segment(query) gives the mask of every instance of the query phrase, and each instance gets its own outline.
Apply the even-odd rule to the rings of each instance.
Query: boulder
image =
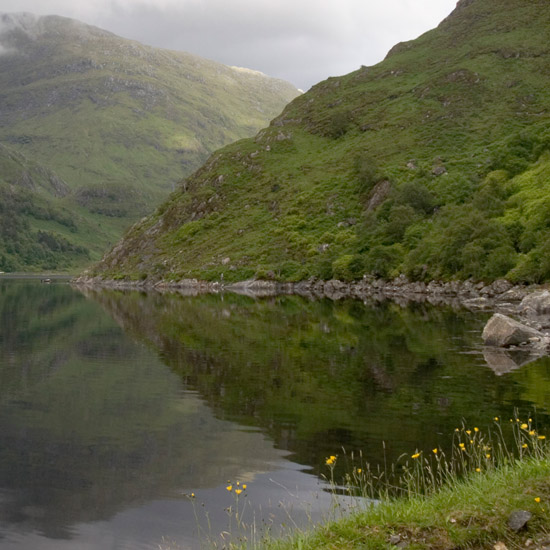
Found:
[[[532,517],[531,512],[524,510],[517,510],[512,512],[508,519],[507,523],[509,528],[515,531],[519,531],[524,528]]]
[[[505,347],[544,340],[545,338],[541,332],[500,313],[496,313],[488,321],[483,331],[482,336],[485,345],[500,347]]]
[[[533,312],[540,315],[550,314],[550,293],[547,289],[543,291],[535,292],[524,297],[519,306],[520,313],[524,312],[528,313]]]

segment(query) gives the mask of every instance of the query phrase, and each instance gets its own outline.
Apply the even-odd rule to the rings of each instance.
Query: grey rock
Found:
[[[390,545],[403,549],[408,547],[409,545],[407,541],[402,539],[400,535],[399,534],[395,534],[390,536],[389,543]]]
[[[447,169],[442,165],[437,165],[432,168],[432,174],[436,176],[440,176],[446,173],[447,171]]]
[[[550,292],[547,290],[543,290],[545,291],[535,292],[524,297],[519,306],[520,313],[532,311],[539,315],[544,314],[550,314]]]
[[[510,290],[513,286],[510,282],[506,280],[501,279],[495,281],[490,285],[494,294],[496,295],[500,295],[505,293]]]
[[[544,336],[541,332],[500,313],[496,313],[488,321],[483,331],[482,336],[485,346],[507,347],[532,342],[531,338],[536,338],[543,341]]]
[[[508,519],[507,523],[509,528],[515,531],[518,531],[525,527],[528,521],[532,518],[532,514],[528,511],[522,510],[517,510],[512,512]]]
[[[389,180],[383,180],[376,184],[370,193],[366,209],[368,213],[373,210],[381,204],[388,196],[392,186]]]

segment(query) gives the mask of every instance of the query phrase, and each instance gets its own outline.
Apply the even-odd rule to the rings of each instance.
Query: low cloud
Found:
[[[457,0],[387,0],[383,3],[366,2],[362,0],[276,0],[129,0],[47,0],[0,0],[0,11],[18,11],[25,10],[40,14],[53,13],[75,18],[127,37],[155,46],[186,51],[228,64],[246,67],[288,80],[304,90],[328,76],[343,74],[364,65],[370,65],[379,61],[396,42],[414,38],[435,25],[450,13]]]

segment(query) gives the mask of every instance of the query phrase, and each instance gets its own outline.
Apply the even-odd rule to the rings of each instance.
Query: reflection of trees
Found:
[[[215,418],[205,404],[195,395],[181,393],[181,380],[145,348],[132,342],[101,308],[67,286],[13,283],[0,285],[0,309],[2,316],[0,371],[0,521],[27,530],[29,526],[53,537],[69,537],[72,523],[108,518],[126,504],[139,502],[171,492],[174,486],[191,489],[217,485],[242,470],[259,471],[266,460],[275,458],[271,444],[257,434],[243,432],[236,426]],[[236,457],[235,462],[226,462],[227,454]],[[257,451],[253,457],[248,456],[251,446]]]
[[[515,405],[528,407],[537,402],[541,415],[546,413],[546,402],[528,400],[523,377],[496,377],[483,363],[481,356],[459,353],[477,346],[484,319],[468,312],[417,305],[409,308],[388,304],[375,308],[364,307],[360,302],[309,302],[297,297],[280,297],[256,301],[233,295],[186,298],[178,295],[140,294],[136,292],[100,291],[92,294],[125,329],[150,343],[188,386],[197,389],[219,416],[259,425],[268,431],[280,447],[293,451],[301,461],[317,466],[322,463],[322,458],[344,446],[348,449],[360,448],[371,463],[379,460],[384,440],[389,461],[418,446],[429,448],[436,443],[443,444],[463,418],[481,425],[490,423],[494,415],[508,415]],[[550,384],[548,362],[528,367],[539,373],[539,383],[548,388]]]

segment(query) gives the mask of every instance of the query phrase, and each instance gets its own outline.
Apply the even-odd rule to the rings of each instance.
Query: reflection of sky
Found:
[[[273,442],[258,429],[217,418],[198,393],[182,389],[182,380],[160,361],[157,354],[126,336],[97,305],[85,300],[68,287],[47,286],[39,294],[34,283],[35,300],[27,301],[26,313],[9,319],[15,336],[0,356],[0,378],[6,380],[0,405],[0,550],[88,550],[162,548],[164,543],[173,550],[198,546],[198,526],[191,501],[185,496],[194,491],[197,516],[205,529],[207,511],[213,537],[229,527],[227,509],[233,502],[233,496],[225,489],[228,479],[248,484],[244,520],[277,524],[295,521],[305,523],[310,514],[315,517],[330,505],[330,497],[320,491],[318,478],[303,471],[304,467],[286,460],[288,453],[273,447]],[[14,304],[25,298],[23,281],[8,290]],[[29,329],[30,317],[35,328]],[[51,306],[44,314],[45,304]]]
[[[174,550],[197,548],[208,540],[219,541],[221,531],[237,532],[234,516],[230,526],[230,517],[226,511],[228,507],[235,504],[234,496],[227,491],[224,483],[216,487],[203,490],[194,488],[196,495],[194,504],[187,498],[153,500],[142,505],[128,508],[106,521],[99,521],[74,525],[70,530],[71,538],[63,540],[45,538],[36,533],[4,533],[5,538],[0,541],[0,547],[4,550],[28,549],[45,550],[126,550],[160,548]],[[322,484],[317,478],[302,471],[300,466],[282,459],[272,465],[277,470],[255,475],[248,485],[245,498],[240,500],[243,522],[250,525],[255,521],[261,537],[262,529],[271,528],[271,533],[277,535],[297,525],[303,527],[329,516],[333,497],[321,490]],[[187,493],[193,489],[187,488],[181,491]],[[207,515],[212,527],[208,528]],[[200,523],[201,535],[198,528]]]

